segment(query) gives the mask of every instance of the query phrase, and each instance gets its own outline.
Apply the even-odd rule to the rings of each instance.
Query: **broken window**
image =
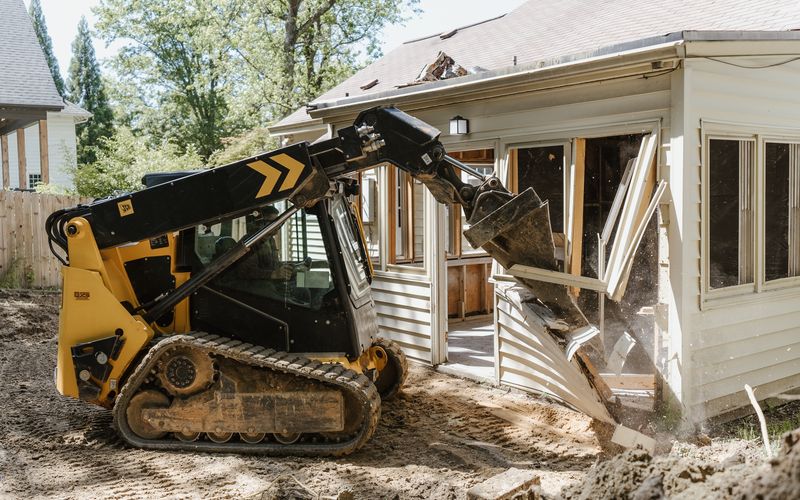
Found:
[[[708,242],[709,288],[716,289],[744,284],[753,283],[754,215],[753,209],[754,199],[754,140],[710,139],[708,151]]]
[[[516,265],[508,271],[515,276],[577,287],[600,291],[617,300],[624,291],[637,248],[665,190],[665,181],[655,185],[655,155],[657,148],[657,137],[653,134],[647,136],[635,135],[588,139],[574,138],[574,159],[569,168],[569,175],[565,176],[564,147],[559,145],[511,149],[509,153],[511,184],[521,191],[530,184],[543,200],[548,199],[557,260],[564,260],[559,266],[567,271],[560,272]],[[603,251],[599,251],[598,235],[604,234]],[[553,216],[552,211],[560,209],[562,214]],[[604,229],[608,221],[612,230]],[[559,226],[564,233],[556,232]],[[558,169],[559,159],[563,167]],[[558,244],[565,240],[563,248]]]
[[[768,281],[800,275],[800,221],[800,144],[765,142],[765,242],[764,246],[765,280]]]

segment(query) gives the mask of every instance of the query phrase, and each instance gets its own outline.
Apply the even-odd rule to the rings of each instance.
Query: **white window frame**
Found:
[[[701,311],[710,310],[750,302],[755,299],[768,299],[787,296],[800,296],[800,276],[788,277],[767,282],[765,272],[765,197],[766,177],[765,168],[766,142],[790,143],[800,145],[800,128],[781,128],[760,124],[701,120],[700,135],[701,143],[701,235],[701,272],[700,301]],[[754,206],[756,211],[754,219],[755,226],[753,246],[754,260],[754,276],[753,283],[733,286],[713,290],[709,288],[710,272],[709,241],[709,139],[736,140],[754,140],[754,186],[756,190]]]
[[[760,185],[758,172],[762,171],[759,160],[761,148],[755,135],[731,131],[727,133],[721,132],[703,133],[702,171],[701,175],[702,209],[702,229],[701,233],[702,247],[702,288],[705,300],[711,301],[728,297],[747,295],[755,292],[759,281],[755,275],[752,282],[714,289],[710,285],[711,266],[710,249],[710,141],[715,140],[749,142],[753,143],[753,162],[754,172],[748,182],[756,190],[754,197],[751,192],[751,201],[755,207],[760,207],[759,197]],[[757,226],[753,232],[754,237],[751,246],[753,273],[757,274],[762,267],[759,261],[760,253],[756,252],[756,245],[762,233],[759,222],[758,212],[753,216],[753,221]],[[739,250],[741,255],[742,249],[740,241]],[[740,171],[742,166],[740,161],[739,167]]]
[[[760,198],[758,206],[759,211],[757,218],[760,224],[760,232],[757,238],[760,244],[758,249],[764,257],[760,259],[760,266],[757,277],[760,282],[760,289],[764,291],[780,290],[793,287],[800,287],[800,275],[766,281],[766,200],[764,194],[766,190],[766,143],[772,143],[785,144],[796,147],[795,159],[797,164],[793,168],[790,163],[790,176],[787,180],[790,184],[790,204],[793,195],[800,199],[800,192],[793,193],[792,186],[793,177],[800,177],[800,136],[790,137],[772,134],[759,134],[759,148],[761,155],[757,162],[760,167],[757,171],[760,178],[758,183],[762,187],[758,194]],[[790,256],[794,245],[797,264],[800,267],[800,209],[795,207],[795,228],[792,227],[792,219],[790,215],[789,228],[789,248]],[[795,192],[800,188],[795,187]],[[790,270],[794,266],[790,265]],[[796,179],[799,183],[800,179]]]

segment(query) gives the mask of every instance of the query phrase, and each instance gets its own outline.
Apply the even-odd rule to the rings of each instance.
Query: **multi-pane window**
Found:
[[[768,284],[777,280],[800,276],[800,144],[767,139],[763,141],[761,151],[756,153],[757,138],[738,139],[710,138],[708,142],[706,208],[708,240],[706,244],[708,288],[712,290],[745,285]]]
[[[770,281],[800,275],[800,144],[772,142],[765,142],[764,161],[765,176],[764,217],[764,254],[765,280]]]
[[[755,229],[754,206],[755,199],[754,180],[754,160],[755,140],[710,139],[708,161],[708,232],[709,288],[714,289],[752,283],[754,279],[754,239]]]
[[[28,174],[28,186],[31,190],[37,187],[37,185],[41,184],[42,180],[42,175],[38,173]]]

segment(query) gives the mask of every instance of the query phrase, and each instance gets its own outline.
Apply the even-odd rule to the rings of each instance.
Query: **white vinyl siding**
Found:
[[[381,335],[397,342],[407,356],[427,364],[431,364],[431,293],[430,284],[425,282],[421,279],[414,279],[413,276],[393,278],[377,276],[372,283],[372,295],[375,302],[378,319],[378,323]]]
[[[689,357],[683,363],[685,376],[689,376],[688,393],[683,399],[692,416],[697,420],[722,414],[749,404],[742,386],[749,384],[755,388],[757,399],[764,399],[800,386],[800,286],[765,287],[762,243],[764,236],[763,214],[755,216],[755,226],[754,285],[748,293],[718,298],[708,293],[703,284],[708,278],[700,269],[707,269],[708,262],[701,249],[708,230],[703,221],[702,189],[704,137],[724,135],[800,136],[797,118],[800,114],[796,83],[800,77],[800,69],[795,63],[760,69],[744,69],[706,59],[685,60],[684,80],[685,90],[684,123],[687,129],[683,135],[683,181],[680,187],[684,198],[681,238],[675,243],[681,245],[684,284],[681,310],[684,332],[683,342]],[[756,212],[763,211],[763,148],[756,144]],[[737,58],[735,63],[762,67],[767,60]]]
[[[48,112],[47,117],[49,172],[49,179],[50,183],[68,188],[72,188],[72,178],[68,170],[75,167],[77,160],[75,126],[74,117],[58,113]],[[41,174],[39,146],[39,128],[38,123],[25,128],[26,174]],[[8,143],[10,188],[19,188],[19,169],[16,132],[7,135]]]

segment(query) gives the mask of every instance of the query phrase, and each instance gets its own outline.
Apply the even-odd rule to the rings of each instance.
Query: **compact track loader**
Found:
[[[440,203],[460,203],[471,227],[465,234],[474,246],[481,246],[502,264],[555,265],[547,208],[532,189],[513,196],[496,177],[486,177],[446,155],[438,130],[392,107],[378,107],[363,112],[334,138],[313,143],[299,143],[224,166],[194,173],[146,175],[146,189],[53,213],[46,223],[52,251],[63,261],[63,299],[60,316],[56,383],[59,393],[112,409],[115,426],[126,443],[143,448],[328,456],[352,453],[371,437],[379,420],[381,399],[393,396],[406,378],[407,364],[402,352],[393,342],[379,338],[375,307],[370,292],[372,272],[358,218],[347,198],[359,192],[352,173],[383,164],[393,164],[424,183]],[[556,313],[577,325],[586,322],[562,287],[531,281],[526,283]],[[458,169],[482,179],[478,187],[462,182]]]

